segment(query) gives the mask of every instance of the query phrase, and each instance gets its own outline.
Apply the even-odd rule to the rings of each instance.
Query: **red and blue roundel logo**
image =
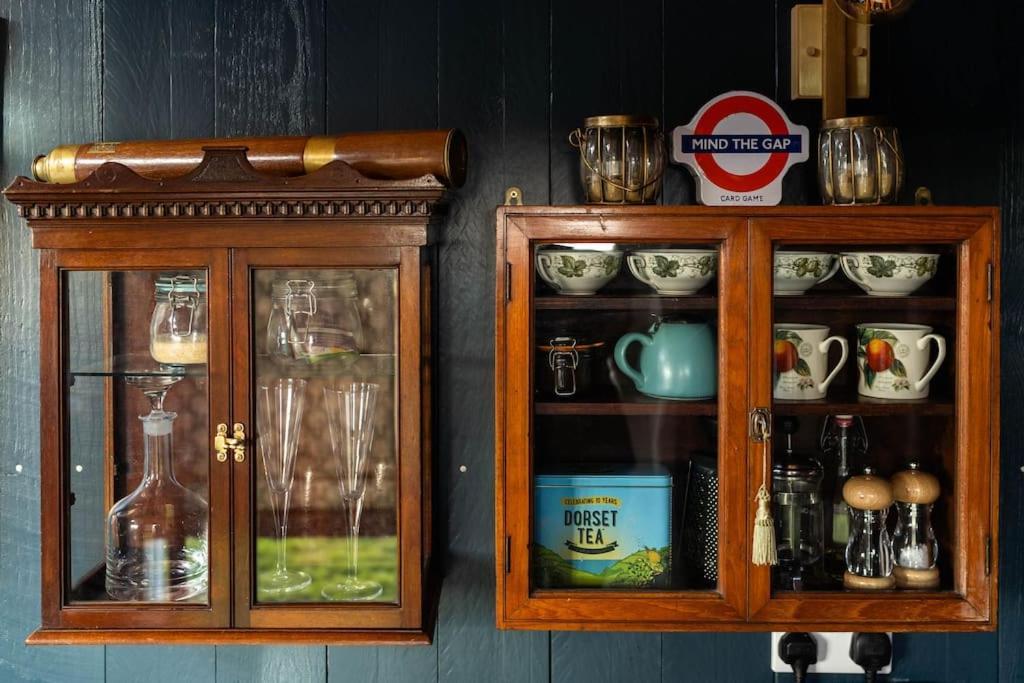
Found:
[[[808,128],[793,124],[774,101],[757,93],[745,91],[733,91],[716,97],[703,106],[689,124],[675,128],[672,133],[673,161],[686,165],[697,179],[699,201],[706,205],[772,205],[780,203],[782,194],[782,180],[790,166],[808,159]]]

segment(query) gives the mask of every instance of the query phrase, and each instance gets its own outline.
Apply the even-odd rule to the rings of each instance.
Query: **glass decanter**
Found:
[[[931,521],[931,512],[940,490],[936,477],[920,470],[918,463],[913,462],[908,465],[908,469],[893,476],[892,481],[898,517],[892,540],[895,566],[894,573],[898,587],[930,589],[938,587],[939,575],[937,566],[938,546]]]
[[[126,381],[142,390],[151,402],[151,413],[140,417],[144,436],[144,465],[142,478],[137,488],[114,505],[108,513],[105,529],[106,561],[105,589],[110,599],[128,601],[171,602],[205,598],[208,582],[208,533],[209,513],[207,501],[177,481],[173,471],[172,431],[176,413],[163,411],[163,403],[167,390],[184,375],[169,375],[131,376]]]
[[[888,589],[894,587],[892,547],[886,525],[887,513],[893,502],[892,487],[888,481],[876,475],[871,467],[865,467],[862,475],[850,478],[843,487],[844,498],[850,509],[850,533],[846,549],[847,568],[843,579],[845,587],[856,589]]]

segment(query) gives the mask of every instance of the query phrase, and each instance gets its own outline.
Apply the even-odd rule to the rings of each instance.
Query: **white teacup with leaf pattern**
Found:
[[[628,255],[627,264],[634,277],[650,287],[659,295],[670,296],[686,296],[695,294],[712,280],[717,272],[718,254],[714,249],[661,249],[659,250],[637,250]]]
[[[836,254],[821,252],[785,251],[776,251],[774,257],[773,282],[774,294],[789,296],[802,294],[812,287],[828,280],[839,270]]]
[[[564,295],[583,296],[592,295],[616,277],[620,271],[623,253],[619,251],[572,249],[543,249],[536,253],[536,269],[541,278],[550,285],[559,293]]]
[[[844,252],[840,257],[840,263],[845,274],[870,296],[894,297],[910,295],[935,275],[939,258],[939,254],[912,253]]]

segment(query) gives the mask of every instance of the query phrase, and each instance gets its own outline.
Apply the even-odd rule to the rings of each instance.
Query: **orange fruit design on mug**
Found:
[[[797,349],[794,344],[786,340],[777,340],[774,344],[774,355],[776,372],[780,374],[792,370],[796,367],[798,356]]]
[[[873,339],[866,345],[866,360],[867,364],[874,372],[879,373],[889,369],[893,365],[894,357],[893,348],[888,342],[881,339]]]

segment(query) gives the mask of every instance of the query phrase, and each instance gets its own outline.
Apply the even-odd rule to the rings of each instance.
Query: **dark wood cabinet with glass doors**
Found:
[[[502,628],[610,630],[992,630],[996,623],[998,472],[998,214],[994,209],[929,207],[717,209],[701,207],[502,207],[497,221],[496,434],[497,623]],[[763,484],[772,520],[774,564],[754,563],[756,500]]]
[[[257,643],[429,643],[436,609],[437,583],[431,560],[431,238],[444,188],[430,176],[410,181],[371,181],[339,161],[307,176],[286,179],[258,174],[246,161],[243,149],[210,149],[202,165],[187,177],[160,181],[145,180],[124,167],[109,163],[75,185],[51,185],[17,178],[6,193],[28,223],[41,258],[41,389],[42,627],[29,638],[31,643]]]

